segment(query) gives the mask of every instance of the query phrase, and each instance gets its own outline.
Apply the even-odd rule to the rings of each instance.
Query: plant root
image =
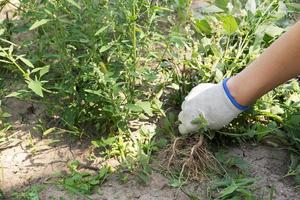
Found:
[[[220,168],[216,159],[205,147],[204,136],[200,135],[199,137],[195,138],[196,137],[187,138],[177,137],[167,150],[165,152],[168,157],[166,165],[167,165],[167,170],[170,172],[175,170],[180,172],[180,176],[183,176],[190,180],[195,180],[199,181],[207,178],[207,174],[210,172],[220,172]]]

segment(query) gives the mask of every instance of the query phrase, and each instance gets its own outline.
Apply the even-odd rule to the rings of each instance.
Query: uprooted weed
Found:
[[[165,152],[167,157],[165,161],[167,168],[167,170],[172,171],[179,171],[179,177],[185,177],[191,180],[202,180],[207,177],[208,172],[213,172],[215,173],[220,171],[220,167],[218,162],[215,158],[213,154],[208,151],[206,147],[203,135],[199,137],[195,137],[183,138],[177,137],[174,141]]]
[[[292,1],[242,1],[236,0],[232,1],[218,1],[200,8],[192,15],[186,15],[180,27],[180,32],[176,45],[190,52],[190,55],[181,55],[178,59],[174,58],[172,62],[178,64],[182,70],[178,73],[174,73],[174,82],[180,86],[177,95],[171,95],[170,101],[181,102],[189,87],[205,82],[218,82],[239,72],[258,56],[290,26],[295,20],[292,13],[299,11],[298,5]],[[211,132],[203,131],[202,125],[197,137],[192,136],[196,134],[185,136],[179,135],[172,128],[166,129],[173,135],[172,142],[167,151],[169,158],[165,165],[167,169],[176,169],[180,175],[184,174],[188,177],[202,178],[211,170],[217,171],[221,169],[216,160],[205,144],[213,142],[222,143],[227,140],[238,142],[243,142],[248,140],[265,141],[270,145],[276,146],[283,145],[290,149],[292,153],[299,152],[297,128],[299,108],[299,84],[296,80],[292,80],[264,96],[253,105],[251,109],[244,113],[225,128],[219,131]],[[184,13],[189,13],[189,7],[183,1],[180,9],[186,9]],[[167,55],[176,54],[176,49],[170,48]],[[203,138],[203,134],[208,137]]]

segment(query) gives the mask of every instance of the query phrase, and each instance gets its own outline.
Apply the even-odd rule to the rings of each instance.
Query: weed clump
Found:
[[[173,142],[170,145],[165,151],[165,153],[168,158],[164,161],[164,165],[165,165],[168,171],[175,171],[179,172],[179,177],[186,177],[187,179],[200,181],[206,178],[208,178],[207,175],[212,172],[215,173],[220,173],[220,167],[218,164],[218,162],[214,156],[207,148],[203,134],[199,136],[187,137],[179,137],[175,138]]]

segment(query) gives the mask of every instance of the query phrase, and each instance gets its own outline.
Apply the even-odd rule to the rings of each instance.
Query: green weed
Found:
[[[28,49],[34,47],[29,56],[33,62],[40,66],[46,66],[50,69],[45,87],[49,90],[48,94],[53,102],[50,112],[54,114],[60,113],[60,118],[64,125],[72,129],[78,130],[79,134],[90,132],[94,129],[93,134],[105,135],[119,130],[128,131],[128,120],[133,120],[142,114],[147,118],[153,116],[152,109],[153,103],[151,99],[155,98],[153,91],[158,87],[153,84],[159,77],[148,68],[152,51],[149,42],[157,41],[157,36],[153,34],[153,30],[157,25],[155,21],[160,18],[159,14],[164,8],[146,1],[141,2],[135,0],[112,2],[107,1],[97,2],[87,0],[75,4],[68,2],[49,2],[21,5],[25,9],[21,16],[31,20],[23,26],[23,30],[27,28],[36,36],[35,44],[24,44]],[[59,102],[55,103],[56,98]]]
[[[4,83],[2,78],[0,78],[0,111],[0,146],[1,144],[1,143],[7,140],[7,132],[11,127],[11,126],[8,122],[7,124],[7,119],[12,116],[9,113],[5,112],[2,104],[2,100],[4,99],[5,94]]]
[[[110,168],[106,166],[102,167],[96,175],[85,172],[79,172],[78,169],[80,165],[81,164],[77,161],[73,161],[69,166],[69,167],[71,174],[68,176],[64,177],[59,181],[59,185],[63,186],[66,190],[74,194],[88,198],[89,198],[88,195],[92,193],[95,187],[101,185],[106,179],[110,172]]]
[[[21,192],[16,192],[12,195],[14,199],[19,200],[40,200],[39,193],[43,190],[45,186],[43,185],[35,185],[33,186],[32,186],[25,190]]]
[[[164,59],[165,43],[164,35],[165,31],[164,26],[170,26],[167,18],[173,11],[169,8],[170,2],[142,1],[131,0],[115,1],[97,1],[85,0],[83,1],[41,1],[21,1],[18,9],[19,19],[6,19],[2,25],[3,37],[1,45],[1,59],[4,70],[15,73],[18,78],[23,78],[28,87],[14,92],[7,96],[21,98],[31,101],[39,101],[48,105],[48,115],[51,120],[55,121],[56,127],[41,126],[45,137],[51,133],[61,132],[74,134],[78,136],[92,136],[96,139],[91,143],[95,148],[103,150],[102,155],[106,158],[115,157],[129,167],[139,165],[133,160],[137,159],[141,161],[141,178],[144,172],[149,175],[147,168],[151,153],[157,147],[152,141],[155,131],[151,131],[151,135],[143,132],[141,125],[147,121],[153,127],[157,120],[152,120],[164,114],[162,107],[161,97],[165,84],[162,77],[163,70],[154,68]],[[15,44],[5,39],[9,33],[11,39],[13,35],[30,35]],[[4,25],[9,21],[12,25],[9,29]],[[137,132],[137,138],[131,136]]]

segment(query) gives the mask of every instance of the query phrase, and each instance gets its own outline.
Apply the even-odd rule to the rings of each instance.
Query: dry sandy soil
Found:
[[[12,113],[11,122],[13,124],[12,135],[13,140],[5,145],[0,145],[0,163],[1,169],[0,182],[1,189],[6,193],[6,199],[13,199],[9,197],[13,191],[19,191],[29,186],[41,184],[47,182],[59,172],[65,172],[68,161],[79,160],[87,164],[86,158],[89,152],[88,144],[69,138],[64,138],[60,136],[53,136],[46,138],[42,138],[32,130],[44,113],[42,106],[33,105],[22,101],[10,99],[6,103],[8,112]],[[300,196],[300,191],[296,189],[292,180],[282,178],[286,173],[288,169],[289,159],[288,153],[284,150],[260,145],[256,146],[252,145],[248,145],[244,147],[236,147],[230,148],[229,155],[237,156],[242,158],[250,164],[250,172],[252,176],[258,178],[257,187],[259,193],[265,191],[267,195],[273,185],[276,190],[276,200],[298,200]],[[150,183],[145,186],[140,184],[134,176],[129,177],[129,181],[124,184],[119,182],[117,176],[113,176],[108,179],[103,186],[99,187],[91,197],[92,199],[107,200],[125,200],[138,199],[149,200],[153,199],[162,200],[185,200],[190,199],[180,190],[169,186],[167,178],[158,173],[153,173]],[[42,200],[58,199],[62,197],[69,200],[86,198],[72,195],[53,184],[46,184],[46,186],[40,194]],[[194,183],[187,184],[184,189],[197,194],[204,199],[207,199],[206,194],[206,187],[207,183]]]

